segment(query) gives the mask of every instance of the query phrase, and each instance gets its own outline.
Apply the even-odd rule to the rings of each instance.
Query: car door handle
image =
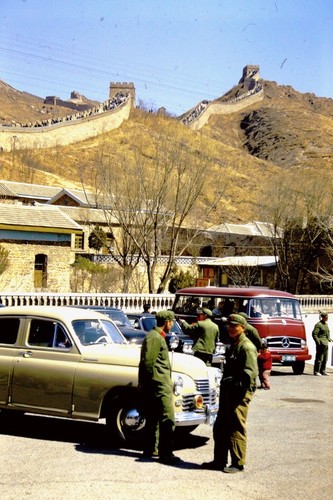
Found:
[[[23,353],[23,357],[26,358],[31,357],[33,353],[32,351],[27,351]]]

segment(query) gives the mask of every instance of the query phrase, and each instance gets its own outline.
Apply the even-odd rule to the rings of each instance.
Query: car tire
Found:
[[[110,401],[106,415],[106,423],[109,434],[114,444],[121,445],[125,444],[138,445],[142,444],[145,424],[145,421],[141,405],[139,404],[138,397],[132,394],[118,396],[111,401]]]
[[[292,365],[293,373],[296,375],[302,375],[304,371],[305,367],[305,362],[303,361],[298,361]]]

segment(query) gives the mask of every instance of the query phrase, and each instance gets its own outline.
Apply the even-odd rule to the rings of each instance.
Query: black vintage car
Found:
[[[88,309],[100,312],[108,316],[116,325],[129,343],[141,346],[147,332],[151,330],[156,324],[156,320],[155,315],[144,316],[144,315],[126,315],[124,311],[120,309],[112,307],[96,306],[79,306],[82,308]],[[186,354],[193,354],[192,348],[193,340],[188,336],[183,333],[178,323],[175,322],[171,332],[166,335],[166,341],[170,350],[174,350]],[[145,319],[142,322],[140,319],[141,317]]]
[[[192,345],[193,347],[193,340],[187,335],[183,332],[179,324],[175,321],[172,328],[170,333],[166,335],[166,340],[170,349],[171,347],[170,343],[178,340],[178,345],[175,349],[176,352],[181,352],[185,354],[193,354]],[[156,318],[154,314],[149,314],[145,313],[141,314],[135,313],[128,313],[127,316],[130,323],[135,329],[143,330],[146,332],[150,331],[156,324]]]
[[[97,311],[106,315],[112,320],[130,344],[136,344],[141,346],[146,334],[144,330],[140,329],[136,329],[130,322],[128,318],[124,312],[120,309],[112,307],[96,306],[78,306],[81,308]]]

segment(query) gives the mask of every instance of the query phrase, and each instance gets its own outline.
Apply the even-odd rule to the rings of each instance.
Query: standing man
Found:
[[[247,439],[246,422],[248,411],[248,407],[256,388],[256,379],[258,375],[257,352],[256,348],[244,333],[246,322],[245,318],[237,314],[233,314],[228,317],[228,330],[232,344],[228,346],[221,385],[219,410],[213,430],[214,442],[214,460],[202,464],[203,468],[211,470],[220,470],[226,473],[235,473],[243,471],[246,458],[246,449]],[[227,467],[228,459],[228,453],[230,451],[231,465]]]
[[[320,320],[315,326],[313,330],[312,335],[316,345],[316,353],[314,367],[314,376],[327,376],[326,369],[327,360],[328,356],[328,343],[333,341],[330,337],[330,331],[327,323],[328,319],[328,313],[325,311],[321,311],[320,316]]]
[[[184,332],[191,336],[194,340],[193,351],[195,356],[203,360],[207,365],[211,365],[216,343],[219,333],[219,328],[211,319],[213,315],[210,309],[206,308],[198,308],[196,311],[197,317],[197,321],[191,325],[184,320],[179,320],[182,325]]]
[[[174,320],[174,313],[171,311],[161,311],[156,314],[156,325],[146,336],[143,342],[141,352],[141,357],[139,367],[139,389],[142,393],[146,422],[146,435],[144,453],[145,458],[159,455],[160,462],[168,464],[176,463],[180,459],[173,454],[173,436],[175,425],[173,402],[171,372],[171,368],[168,349],[165,339],[165,335],[171,330]]]
[[[247,321],[250,317],[245,313],[243,312],[237,313],[242,316],[246,319],[246,323],[245,334],[250,341],[254,344],[257,349],[257,351],[260,351],[262,347],[262,340],[259,334],[257,329]]]
[[[151,314],[151,304],[149,303],[145,303],[143,306],[143,310],[142,314],[143,316],[147,316]]]

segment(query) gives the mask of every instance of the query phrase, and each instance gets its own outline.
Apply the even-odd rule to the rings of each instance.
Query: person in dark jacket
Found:
[[[142,344],[138,378],[139,378],[139,388],[143,397],[144,410],[146,421],[146,435],[144,451],[143,453],[145,457],[159,456],[161,463],[171,464],[181,460],[173,454],[173,437],[175,426],[172,387],[171,368],[168,348],[165,339],[165,335],[171,330],[174,320],[174,313],[171,311],[161,311],[156,313],[156,325],[146,336]]]
[[[203,468],[213,470],[220,470],[226,473],[236,473],[243,470],[246,459],[246,452],[247,438],[246,423],[249,404],[256,389],[256,379],[258,375],[257,352],[256,348],[244,333],[246,322],[245,318],[237,314],[233,314],[228,317],[228,329],[231,339],[231,343],[226,352],[226,358],[221,385],[219,409],[213,430],[214,442],[214,457],[213,461],[201,464]],[[229,452],[232,463],[227,467]]]
[[[321,311],[320,316],[320,320],[315,326],[313,330],[312,335],[316,345],[316,353],[314,367],[314,375],[319,376],[327,376],[326,367],[328,355],[328,343],[333,341],[330,337],[330,331],[327,323],[328,319],[328,313],[325,311]]]
[[[211,365],[215,348],[219,333],[219,328],[211,319],[213,315],[210,309],[206,308],[198,308],[196,312],[197,316],[197,321],[191,325],[184,320],[179,320],[185,333],[189,335],[194,340],[193,349],[194,356],[195,356],[203,360],[207,365]]]

